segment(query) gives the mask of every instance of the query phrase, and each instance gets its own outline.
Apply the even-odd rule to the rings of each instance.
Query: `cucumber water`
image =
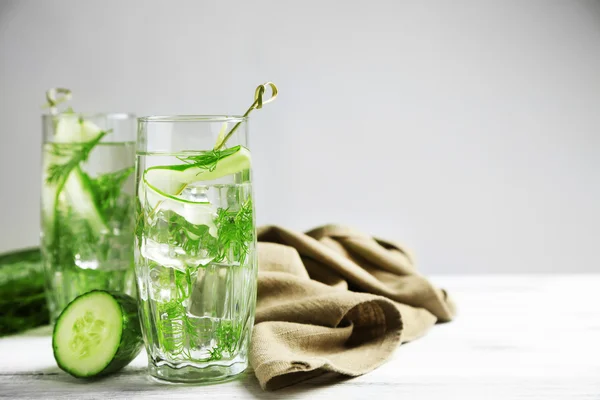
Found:
[[[54,321],[67,304],[77,296],[95,289],[114,290],[132,295],[136,292],[133,267],[134,141],[118,141],[112,125],[111,115],[103,115],[86,118],[75,114],[60,114],[48,117],[46,141],[43,146],[42,197],[42,226],[41,245],[50,318]]]
[[[250,173],[250,153],[244,146],[237,146],[219,151],[187,152],[176,154],[152,153],[138,154],[139,201],[136,234],[136,267],[141,315],[150,363],[150,373],[157,378],[183,382],[217,379],[243,371],[247,364],[247,355],[254,315],[257,265],[255,247],[254,209]]]
[[[257,291],[257,254],[251,154],[248,148],[248,114],[274,100],[278,89],[271,81],[256,87],[252,104],[242,116],[208,115],[184,115],[143,117],[139,119],[136,170],[137,194],[135,240],[135,262],[141,325],[149,361],[149,374],[156,379],[171,382],[219,382],[241,373],[248,365],[249,346],[254,322]],[[271,98],[264,96],[269,87]]]

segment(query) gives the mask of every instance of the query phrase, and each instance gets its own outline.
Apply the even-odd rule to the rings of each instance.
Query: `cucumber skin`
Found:
[[[122,320],[122,334],[120,342],[116,352],[111,361],[104,369],[97,373],[90,375],[81,375],[76,372],[62,365],[56,352],[56,348],[54,344],[54,339],[60,319],[69,306],[65,308],[57,320],[53,332],[53,349],[54,357],[59,367],[64,371],[77,378],[91,379],[107,375],[122,369],[137,357],[143,347],[143,341],[138,311],[137,301],[128,295],[116,292],[100,290],[93,290],[82,295],[73,300],[69,305],[82,297],[87,296],[95,292],[103,292],[108,294],[114,298],[121,308]]]
[[[44,271],[41,262],[41,255],[40,248],[29,248],[0,254],[0,309],[4,310],[0,312],[0,337],[21,332],[45,324],[49,323],[49,313],[45,296]]]
[[[111,361],[99,375],[109,374],[117,371],[128,365],[132,361],[134,360],[141,351],[144,345],[139,318],[137,301],[131,297],[125,294],[114,292],[108,292],[118,301],[121,307],[123,318],[123,326],[121,340],[119,346],[115,355]]]
[[[33,247],[12,251],[0,255],[0,265],[19,262],[23,261],[32,262],[41,262],[41,255],[39,247]]]

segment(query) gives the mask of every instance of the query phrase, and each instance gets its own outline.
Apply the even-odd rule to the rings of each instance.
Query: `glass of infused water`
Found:
[[[247,116],[154,116],[139,119],[136,170],[136,187],[137,193],[135,239],[135,264],[142,329],[149,360],[149,374],[156,379],[171,382],[219,382],[244,371],[248,364],[248,351],[255,314],[257,266],[255,217],[252,186],[251,157],[247,144],[248,130]]]
[[[135,176],[134,172],[136,119],[132,114],[81,114],[70,111],[43,115],[42,185],[41,198],[41,238],[42,260],[46,275],[46,292],[52,323],[69,302],[79,295],[95,289],[111,290],[135,295],[135,281],[133,263],[133,228]]]

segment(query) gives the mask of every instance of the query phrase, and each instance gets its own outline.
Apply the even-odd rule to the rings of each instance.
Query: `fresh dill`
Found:
[[[221,321],[220,325],[216,328],[215,335],[217,340],[217,344],[213,349],[209,350],[210,356],[209,361],[218,360],[222,358],[224,353],[231,355],[236,351],[241,335],[241,325],[234,326],[231,321]]]
[[[132,202],[130,196],[124,196],[122,192],[125,183],[132,174],[135,168],[132,166],[114,172],[103,174],[94,179],[91,179],[91,184],[93,189],[95,202],[99,210],[106,219],[113,219],[122,220],[129,218],[130,206]]]
[[[213,238],[207,225],[193,225],[183,217],[172,210],[159,211],[158,217],[153,224],[149,224],[147,235],[160,243],[165,243],[175,247],[180,247],[190,256],[202,256],[210,259],[214,262],[221,263],[225,261],[234,261],[243,265],[249,252],[249,245],[254,239],[253,206],[252,201],[249,197],[241,206],[239,210],[235,211],[228,209],[219,208],[214,222],[217,227],[217,235]],[[135,231],[139,235],[143,234],[143,224],[138,224]]]
[[[202,339],[200,333],[203,329],[199,324],[206,322],[213,323],[205,320],[194,321],[188,316],[186,308],[180,300],[173,299],[160,305],[158,309],[160,314],[157,332],[160,338],[160,342],[164,350],[175,356],[181,355],[189,359],[192,359],[191,349],[200,346]],[[209,357],[198,360],[205,362],[219,360],[226,356],[232,356],[238,348],[242,329],[241,325],[235,324],[230,321],[220,321],[215,331],[216,344],[209,351]]]
[[[184,320],[188,320],[185,307],[180,301],[172,300],[160,305],[159,310],[160,314],[157,332],[159,335],[164,350],[174,355],[179,355],[185,351],[185,344],[183,339],[184,333],[189,333],[184,331]]]
[[[52,143],[49,153],[54,156],[62,158],[68,157],[67,161],[63,163],[56,163],[52,164],[48,167],[47,174],[46,183],[52,185],[59,184],[67,179],[72,170],[79,166],[81,162],[86,161],[91,151],[102,139],[109,131],[101,131],[95,138],[87,142],[75,143]]]
[[[214,171],[217,166],[217,163],[223,158],[235,153],[240,150],[241,146],[238,145],[227,149],[221,150],[212,150],[198,155],[188,156],[181,156],[177,157],[178,159],[186,164],[192,165],[197,168],[210,171],[210,172]]]
[[[236,211],[229,209],[218,209],[215,221],[217,228],[217,237],[210,235],[208,225],[192,225],[180,215],[170,210],[160,211],[157,220],[146,228],[142,225],[138,227],[138,233],[145,229],[147,236],[160,243],[183,248],[188,256],[201,256],[210,258],[212,263],[233,262],[239,263],[240,267],[245,264],[255,234],[253,220],[253,201],[249,198]],[[201,345],[201,321],[194,320],[188,316],[186,304],[192,292],[197,271],[206,265],[200,265],[195,267],[187,266],[185,272],[171,268],[160,268],[162,272],[155,284],[163,286],[174,285],[173,298],[166,302],[160,303],[157,312],[159,340],[164,350],[175,356],[181,355],[191,359],[190,349]],[[236,351],[241,335],[242,326],[228,321],[221,321],[215,332],[216,343],[209,351],[209,358],[199,360],[205,362],[219,360],[226,356],[232,356]]]
[[[221,262],[227,259],[238,261],[240,265],[244,265],[249,249],[248,245],[253,240],[254,236],[253,209],[252,201],[249,197],[242,205],[239,211],[232,211],[229,209],[218,209],[215,223],[218,228],[218,239],[208,251],[216,262]]]

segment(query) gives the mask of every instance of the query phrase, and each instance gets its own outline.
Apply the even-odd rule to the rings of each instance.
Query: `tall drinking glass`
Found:
[[[142,327],[149,360],[149,373],[156,379],[175,382],[201,382],[220,381],[244,371],[248,363],[248,350],[255,313],[257,261],[250,153],[247,147],[247,119],[243,117],[217,116],[166,116],[139,118],[136,168],[138,197],[136,220],[135,262]]]
[[[46,291],[51,321],[55,320],[68,303],[79,295],[94,289],[114,290],[130,294],[135,294],[135,283],[133,261],[134,167],[136,117],[129,114],[101,114],[87,115],[68,112],[60,114],[43,116],[43,145],[41,213],[41,235],[42,259],[46,275]]]

